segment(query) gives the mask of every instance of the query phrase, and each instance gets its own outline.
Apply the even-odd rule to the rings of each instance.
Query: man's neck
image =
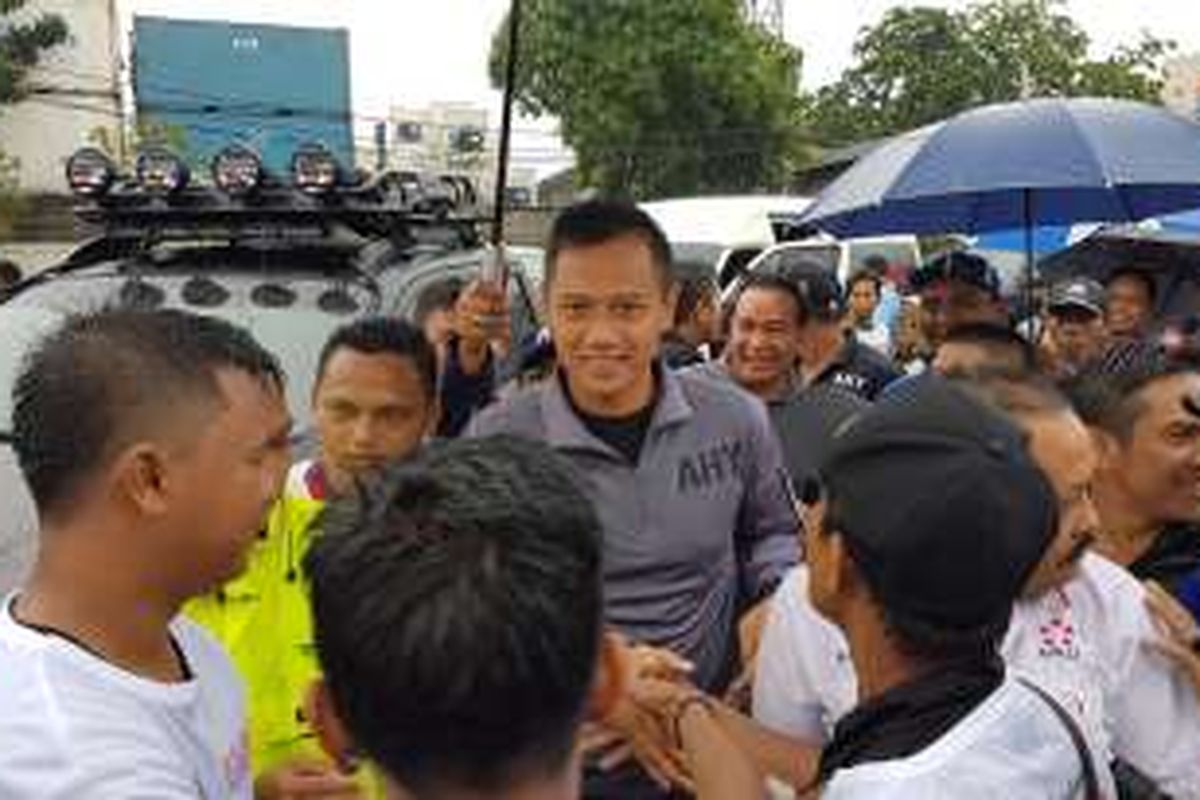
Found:
[[[645,410],[656,401],[656,376],[651,372],[640,378],[636,385],[615,395],[602,395],[580,392],[572,382],[569,375],[564,376],[563,384],[573,405],[578,411],[588,416],[604,419],[620,419],[634,416]]]
[[[168,624],[177,613],[182,601],[168,597],[151,582],[142,579],[127,548],[114,547],[110,536],[106,545],[102,530],[70,529],[49,530],[42,532],[43,547],[33,573],[13,610],[19,622],[64,634],[113,665],[154,681],[171,682],[182,680],[185,673],[170,638]]]
[[[859,618],[843,626],[858,681],[858,698],[861,703],[919,678],[927,672],[927,668],[901,651],[883,625],[876,619]]]
[[[1100,479],[1095,486],[1095,501],[1101,524],[1101,535],[1095,547],[1101,554],[1123,566],[1133,564],[1152,546],[1162,527],[1159,521],[1140,511],[1124,489],[1116,481]]]
[[[806,384],[810,383],[820,376],[838,357],[845,343],[845,337],[840,326],[828,326],[813,335],[812,343],[802,359],[802,370]]]

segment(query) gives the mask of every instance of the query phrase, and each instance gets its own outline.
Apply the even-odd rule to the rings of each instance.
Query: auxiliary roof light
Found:
[[[219,152],[212,161],[211,172],[213,182],[221,191],[233,196],[240,196],[252,193],[261,185],[263,178],[263,169],[261,160],[257,154],[248,148],[238,145],[232,145]]]
[[[186,187],[190,178],[190,173],[186,164],[172,152],[163,147],[151,147],[141,152],[138,156],[136,164],[136,174],[138,183],[145,191],[157,194],[171,194]]]
[[[69,159],[66,166],[66,177],[71,190],[77,195],[91,197],[103,195],[110,189],[116,178],[116,168],[108,156],[99,149],[90,147],[78,150]]]
[[[341,169],[335,157],[324,145],[314,143],[304,145],[294,153],[292,160],[292,172],[293,182],[297,189],[309,195],[323,195],[333,190],[341,180]]]

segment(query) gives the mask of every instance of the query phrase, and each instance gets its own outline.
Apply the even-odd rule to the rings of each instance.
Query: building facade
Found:
[[[37,194],[65,194],[66,189],[64,173],[66,161],[74,151],[92,141],[99,131],[117,131],[121,117],[121,78],[120,33],[115,0],[31,0],[14,18],[53,13],[60,15],[67,24],[71,36],[65,44],[45,53],[31,80],[32,96],[16,105],[0,108],[0,147],[9,157],[19,160],[18,180],[21,191]]]

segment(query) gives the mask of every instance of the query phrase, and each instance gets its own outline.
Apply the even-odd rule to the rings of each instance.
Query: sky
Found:
[[[500,95],[489,87],[486,64],[492,35],[507,10],[509,0],[117,0],[124,18],[136,13],[198,19],[230,19],[248,22],[346,27],[350,30],[353,92],[356,114],[384,117],[392,106],[419,107],[436,100],[465,102],[492,108],[494,121],[499,119]],[[898,5],[930,5],[961,9],[970,3],[964,0],[785,0],[785,37],[804,51],[803,84],[808,90],[833,81],[851,63],[853,42],[860,29],[878,22],[888,8]],[[1066,9],[1092,38],[1095,56],[1107,55],[1119,42],[1136,42],[1141,30],[1178,41],[1182,53],[1200,52],[1200,3],[1193,0],[1067,0]],[[542,172],[561,166],[568,155],[554,135],[554,120],[518,120],[513,163],[532,165]]]

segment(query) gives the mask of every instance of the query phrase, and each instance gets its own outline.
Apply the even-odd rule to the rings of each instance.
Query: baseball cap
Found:
[[[1001,291],[1001,282],[997,270],[987,259],[978,254],[960,251],[951,251],[937,256],[927,261],[914,273],[911,283],[914,290],[920,292],[942,281],[953,280],[970,285],[987,293],[994,298],[999,298]]]
[[[1103,314],[1105,298],[1105,288],[1092,279],[1080,277],[1065,281],[1054,286],[1051,291],[1048,306],[1051,312],[1073,308],[1083,309],[1098,316]]]
[[[1021,431],[1007,420],[941,377],[929,376],[913,380],[849,422],[839,432],[820,470],[822,483],[832,500],[830,527],[844,537],[849,552],[878,602],[885,608],[943,630],[970,630],[1007,620],[1013,604],[1056,533],[1058,519],[1055,493],[1025,446]]]
[[[802,311],[806,319],[816,319],[820,321],[832,321],[840,318],[844,312],[844,298],[841,286],[835,275],[827,268],[815,264],[814,268],[797,268],[788,270],[782,275],[795,284],[802,302]]]

